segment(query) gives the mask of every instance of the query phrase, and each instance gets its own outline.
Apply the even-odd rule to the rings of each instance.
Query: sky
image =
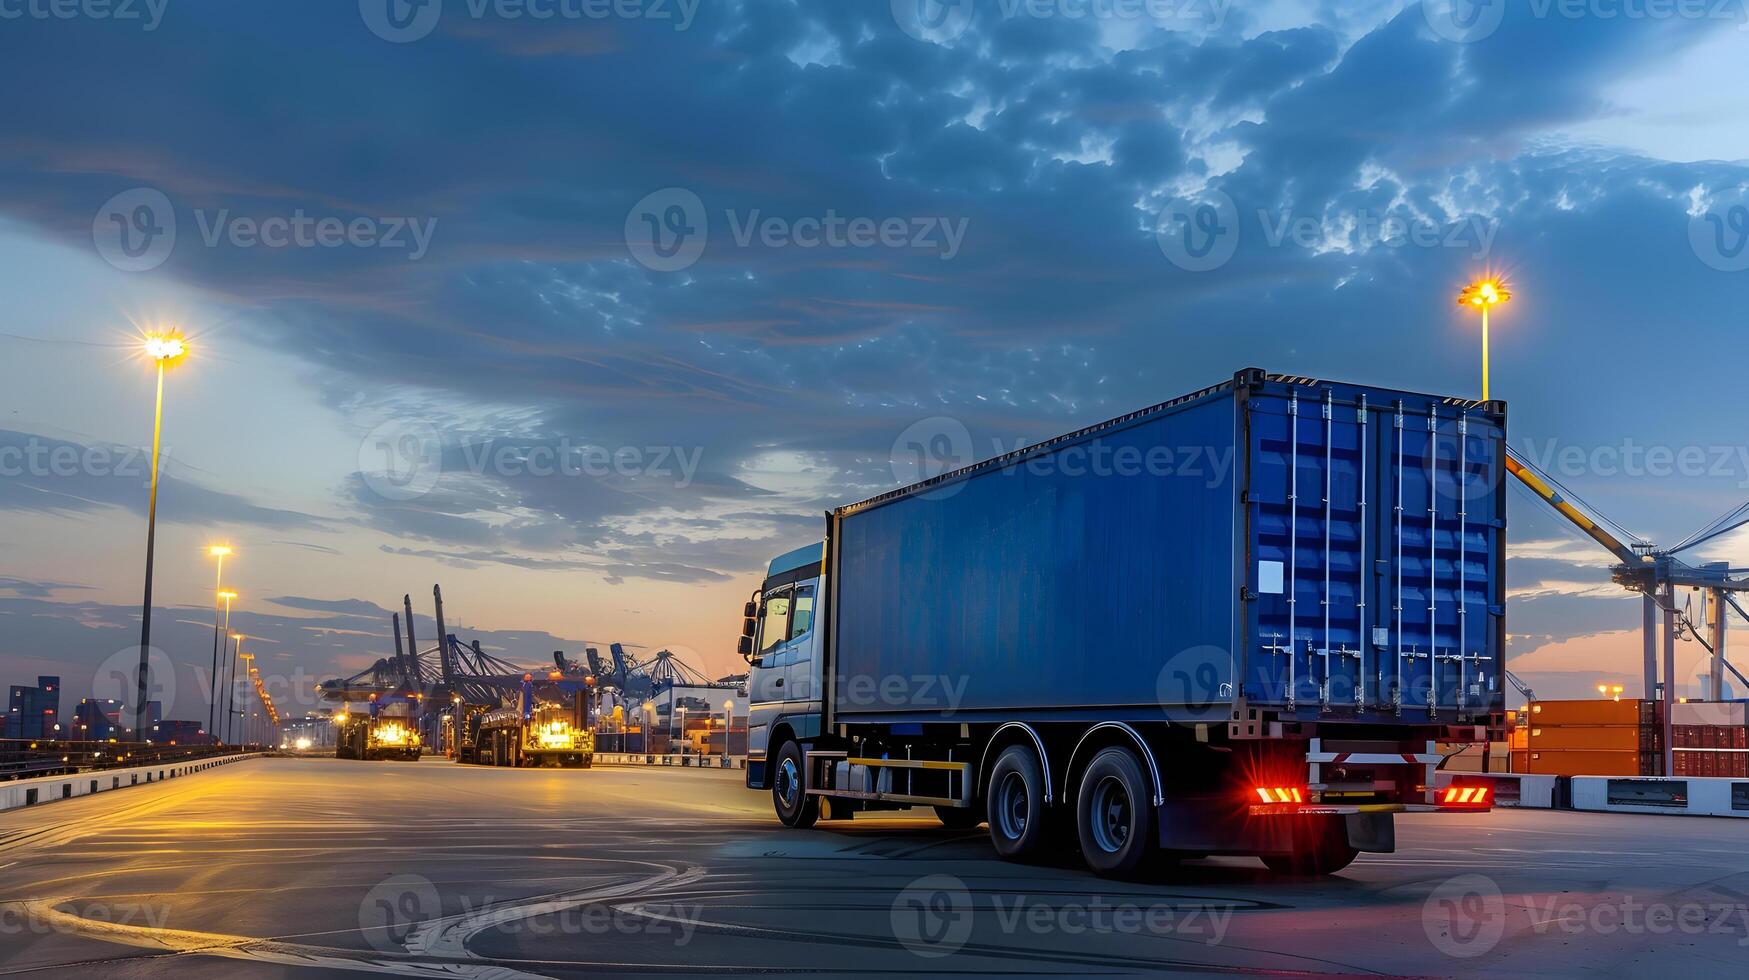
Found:
[[[714,675],[734,672],[738,610],[770,557],[818,538],[822,512],[915,477],[914,443],[985,457],[1222,380],[1244,367],[1458,395],[1477,394],[1479,327],[1452,299],[1478,273],[1505,273],[1516,296],[1493,320],[1493,394],[1509,402],[1511,439],[1602,513],[1648,540],[1669,543],[1749,499],[1749,448],[1730,370],[1749,316],[1749,33],[1743,5],[1616,0],[1433,0],[1429,4],[1177,0],[364,0],[332,3],[84,0],[0,8],[0,437],[0,684],[62,674],[67,697],[112,695],[136,652],[154,375],[134,353],[141,330],[180,325],[195,353],[168,375],[153,629],[170,717],[202,716],[213,626],[211,543],[233,545],[234,629],[248,633],[282,703],[309,708],[314,681],[359,670],[392,649],[387,616],[410,593],[429,639],[432,584],[442,583],[450,629],[524,663],[617,640],[638,653],[670,648]],[[1511,498],[1508,620],[1513,670],[1548,698],[1638,679],[1638,602],[1608,582],[1610,557],[1517,490]],[[1749,538],[1732,533],[1687,555],[1740,563]],[[1693,678],[1702,651],[1682,643],[1680,676]]]

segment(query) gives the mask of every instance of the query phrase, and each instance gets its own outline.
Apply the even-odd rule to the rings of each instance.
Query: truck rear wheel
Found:
[[[1359,852],[1349,843],[1345,819],[1341,817],[1314,816],[1300,818],[1293,830],[1295,853],[1287,855],[1266,855],[1261,858],[1265,866],[1275,874],[1294,877],[1319,877],[1333,874],[1345,868],[1357,858]]]
[[[991,769],[986,811],[992,845],[1000,856],[1007,860],[1022,861],[1036,859],[1044,850],[1047,838],[1045,824],[1046,809],[1041,768],[1035,754],[1023,745],[1013,745],[1003,751]]]
[[[784,743],[777,755],[772,778],[772,793],[774,808],[780,820],[788,827],[800,829],[813,826],[820,816],[820,797],[807,795],[805,786],[803,755],[799,743],[790,741]]]
[[[1114,746],[1101,750],[1088,765],[1079,786],[1076,810],[1078,835],[1083,856],[1092,870],[1103,876],[1130,876],[1142,867],[1154,850],[1154,812],[1148,782],[1134,753],[1128,749]]]

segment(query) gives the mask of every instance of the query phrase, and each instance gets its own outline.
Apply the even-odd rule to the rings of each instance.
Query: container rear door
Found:
[[[1246,502],[1249,531],[1246,696],[1252,703],[1279,705],[1305,717],[1451,721],[1490,710],[1499,691],[1501,580],[1502,428],[1477,406],[1341,385],[1272,382],[1247,401],[1250,461]]]

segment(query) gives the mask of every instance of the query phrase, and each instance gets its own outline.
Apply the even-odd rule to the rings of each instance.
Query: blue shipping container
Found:
[[[1498,404],[1245,371],[1226,383],[834,511],[828,529],[829,720],[883,722],[1095,719],[1225,721],[1240,707],[1265,708],[1287,719],[1413,724],[1479,721],[1500,706],[1504,640],[1504,406]],[[852,691],[905,691],[904,699],[845,696]]]

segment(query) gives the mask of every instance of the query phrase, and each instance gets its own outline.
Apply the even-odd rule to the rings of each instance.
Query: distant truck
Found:
[[[594,679],[568,680],[556,670],[538,687],[532,674],[526,675],[513,705],[478,713],[474,732],[462,761],[492,766],[591,768],[596,747],[589,711]]]
[[[412,701],[399,698],[378,699],[373,694],[368,713],[349,713],[342,715],[336,739],[336,757],[345,759],[418,761],[423,752],[423,740],[415,719]]]
[[[1025,861],[1075,847],[1096,873],[1126,876],[1157,860],[1218,854],[1257,855],[1278,874],[1335,873],[1364,851],[1393,851],[1395,814],[1490,808],[1487,788],[1463,782],[1435,790],[1436,743],[1484,741],[1491,714],[1503,708],[1505,405],[1251,371],[1228,382],[829,512],[823,541],[778,557],[745,612],[740,651],[751,661],[748,786],[770,791],[777,817],[792,828],[869,811],[928,805],[951,828],[984,824],[999,856]]]

